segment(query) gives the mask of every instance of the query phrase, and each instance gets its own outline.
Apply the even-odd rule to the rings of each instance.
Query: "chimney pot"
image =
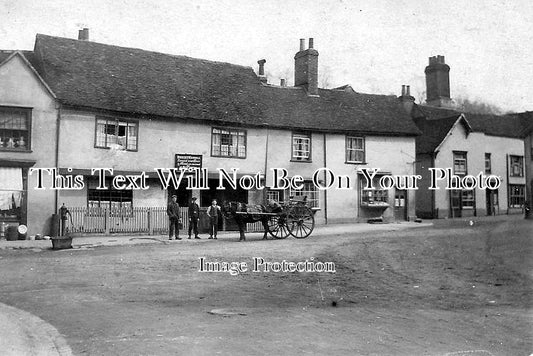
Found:
[[[410,92],[410,85],[406,85],[406,96],[410,96],[411,95]]]
[[[402,85],[401,96],[405,96],[406,90],[405,85]]]
[[[88,41],[89,39],[89,28],[84,28],[81,30],[79,30],[78,39],[79,40]]]
[[[282,78],[280,80],[280,85],[281,87],[285,87],[286,85],[286,79]]]
[[[309,38],[309,47],[307,48],[312,49],[313,49],[314,41],[314,39],[313,38]]]
[[[304,51],[305,49],[305,39],[300,39],[300,51]]]

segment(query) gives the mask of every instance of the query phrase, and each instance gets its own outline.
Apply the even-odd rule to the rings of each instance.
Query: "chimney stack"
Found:
[[[89,29],[87,28],[82,28],[84,29],[80,30],[79,29],[78,40],[89,41]]]
[[[414,105],[415,99],[410,93],[410,85],[402,85],[402,89],[401,96],[399,96],[399,99],[406,112],[410,115],[413,107]]]
[[[449,75],[450,67],[445,62],[445,57],[440,55],[437,56],[429,57],[429,65],[425,68],[427,97],[426,101],[428,105],[438,107],[452,107],[452,101],[450,97],[450,86]]]
[[[266,60],[264,59],[262,59],[257,62],[259,65],[259,78],[262,83],[266,83],[267,81],[267,79],[264,72],[264,65],[266,62]]]
[[[300,51],[295,54],[295,86],[302,86],[307,90],[307,94],[311,96],[318,96],[318,57],[319,53],[313,47],[314,43],[313,38],[309,38],[309,48],[305,50],[305,39],[300,39]]]

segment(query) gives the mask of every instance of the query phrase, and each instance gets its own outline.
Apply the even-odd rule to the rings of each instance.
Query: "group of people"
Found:
[[[183,224],[180,215],[180,207],[177,201],[177,195],[172,195],[172,198],[167,207],[167,214],[169,218],[169,240],[173,240],[173,235],[176,240],[181,240],[179,234],[179,230],[183,228]],[[200,216],[200,207],[196,202],[197,198],[193,196],[188,208],[188,217],[189,221],[188,228],[188,239],[191,239],[191,233],[194,233],[194,239],[200,239],[198,232],[198,223]],[[217,239],[219,217],[221,217],[221,213],[220,206],[217,205],[217,200],[213,199],[211,204],[207,210],[207,214],[209,218],[209,239]]]

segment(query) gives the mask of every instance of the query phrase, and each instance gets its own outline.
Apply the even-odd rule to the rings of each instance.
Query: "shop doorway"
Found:
[[[394,219],[397,221],[406,221],[407,219],[407,191],[405,190],[396,190],[395,194],[394,205]]]
[[[498,191],[497,189],[491,190],[493,189],[486,189],[486,203],[487,215],[491,216],[499,214],[499,202]]]

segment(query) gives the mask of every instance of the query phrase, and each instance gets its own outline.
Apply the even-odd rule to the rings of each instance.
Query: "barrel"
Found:
[[[18,239],[18,227],[15,225],[8,225],[6,231],[6,240],[10,241],[14,241]]]

